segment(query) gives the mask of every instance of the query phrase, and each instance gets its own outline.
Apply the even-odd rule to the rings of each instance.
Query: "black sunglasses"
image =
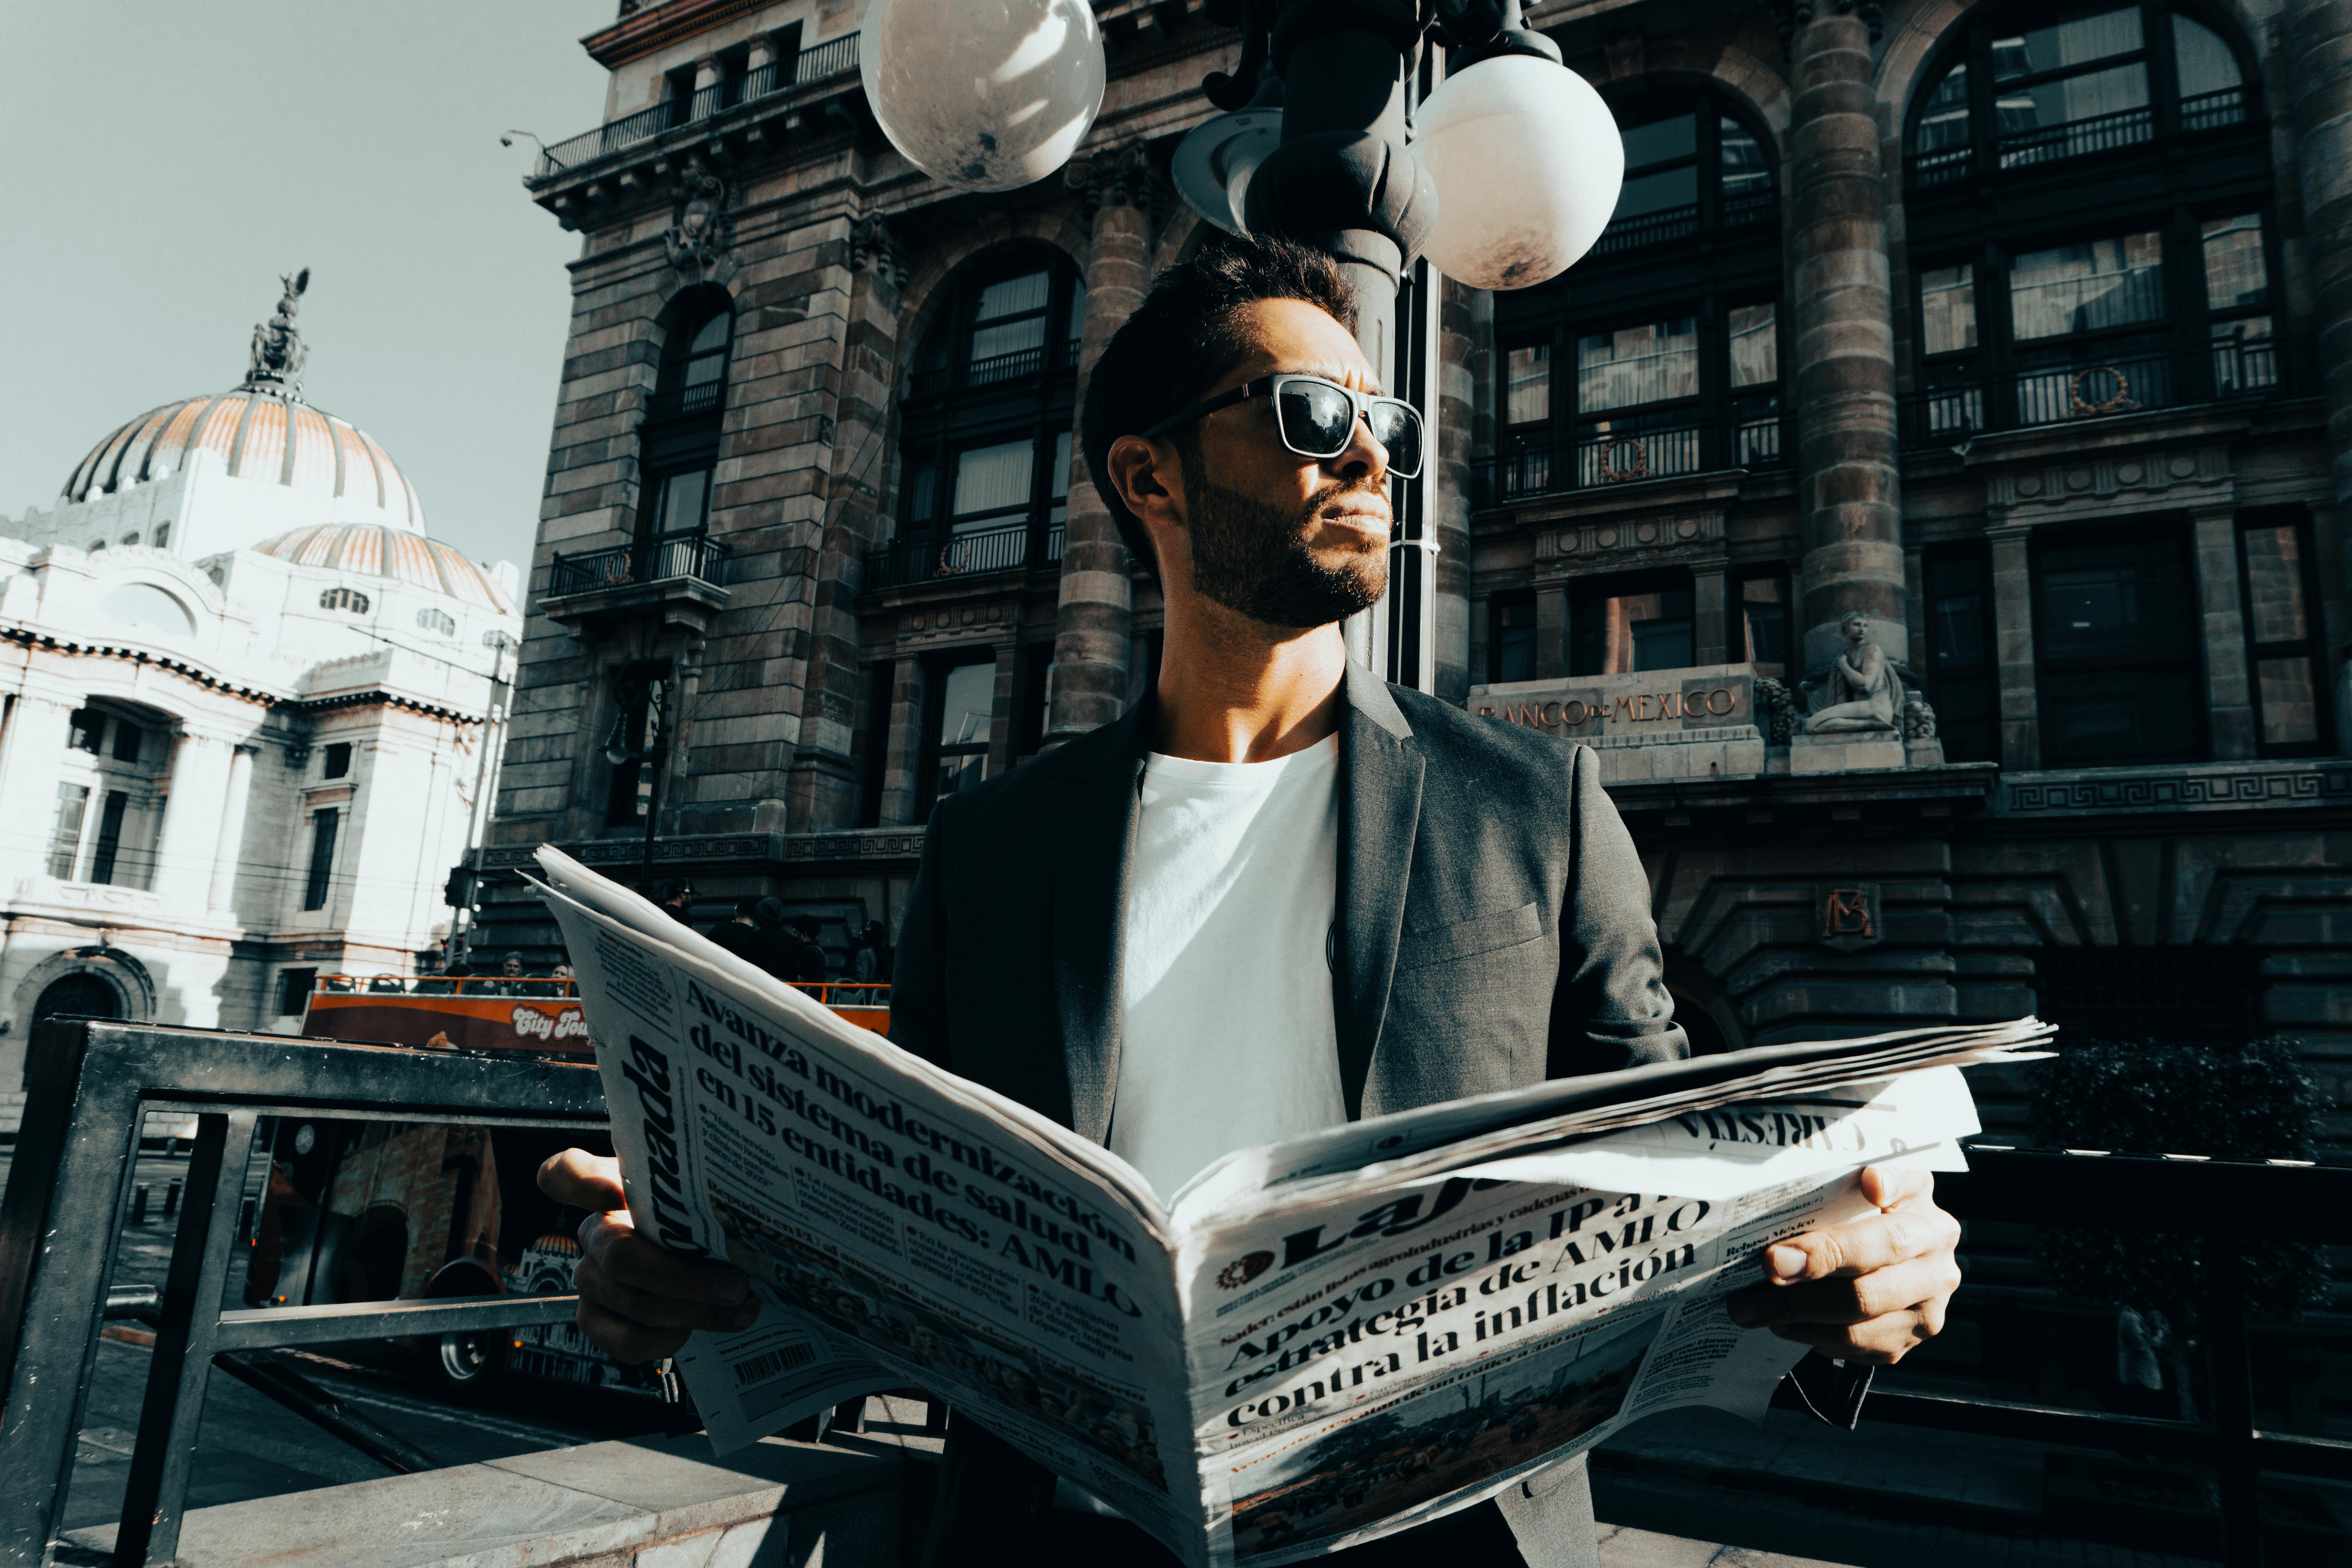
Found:
[[[1144,438],[1154,438],[1223,408],[1263,395],[1273,398],[1277,433],[1286,449],[1301,457],[1325,461],[1346,452],[1360,416],[1388,455],[1388,471],[1394,477],[1410,479],[1418,477],[1423,461],[1423,419],[1418,411],[1402,400],[1360,393],[1322,377],[1298,373],[1279,373],[1256,379],[1183,410],[1140,433]]]

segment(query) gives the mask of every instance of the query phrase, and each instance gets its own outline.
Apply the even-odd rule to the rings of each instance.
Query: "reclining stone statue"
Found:
[[[1857,611],[1845,616],[1840,626],[1848,648],[1834,663],[1817,700],[1822,704],[1803,719],[1804,731],[1815,734],[1882,731],[1900,736],[1904,696],[1900,679],[1882,648],[1868,639],[1869,618]]]

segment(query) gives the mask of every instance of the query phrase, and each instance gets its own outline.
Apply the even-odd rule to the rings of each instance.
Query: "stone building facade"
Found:
[[[2298,1035],[2341,1108],[2352,1050],[2352,596],[2337,508],[2352,489],[2352,13],[2345,0],[2125,0],[2068,11],[1961,0],[1677,5],[1554,0],[1528,9],[1616,112],[1629,171],[1617,217],[1591,256],[1558,281],[1500,295],[1423,278],[1423,362],[1406,380],[1436,418],[1434,687],[1454,701],[1592,742],[1646,860],[1678,1004],[1703,1049],[1931,1017],[2042,1013],[2092,1034]],[[1099,121],[1065,174],[1005,196],[949,192],[893,153],[861,98],[851,0],[673,0],[633,5],[584,45],[613,74],[604,125],[547,150],[530,196],[583,240],[491,865],[517,868],[542,839],[628,868],[658,782],[657,864],[692,879],[709,919],[751,889],[820,916],[835,950],[866,919],[896,924],[932,802],[1123,710],[1156,675],[1160,608],[1069,449],[1070,418],[1094,356],[1157,271],[1215,237],[1168,188],[1171,147],[1213,111],[1196,89],[1237,47],[1196,0],[1098,0],[1111,76]],[[1865,643],[1885,725],[1840,734],[1808,728]],[[523,946],[554,940],[518,878],[486,885],[481,919]],[[665,681],[679,695],[662,779],[604,752],[644,749],[647,690]]]

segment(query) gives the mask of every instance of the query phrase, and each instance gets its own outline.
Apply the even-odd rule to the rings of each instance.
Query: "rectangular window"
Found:
[[[112,749],[115,759],[128,763],[136,763],[141,755],[143,735],[142,728],[127,721],[117,721]]]
[[[1048,727],[1055,667],[1054,644],[1050,641],[1032,644],[1024,648],[1022,693],[1015,751],[1017,756],[1024,759],[1040,752]]]
[[[1513,347],[1507,355],[1505,400],[1507,424],[1516,426],[1548,423],[1551,414],[1551,389],[1549,343]]]
[[[642,826],[652,801],[656,777],[649,757],[657,738],[653,729],[654,689],[669,679],[667,661],[649,661],[625,666],[614,674],[615,721],[605,744],[626,753],[624,762],[609,763],[607,826]]]
[[[1073,437],[1071,431],[1063,431],[1055,437],[1055,445],[1046,479],[1049,501],[1047,522],[1049,529],[1057,530],[1066,525],[1067,498],[1071,478]],[[1058,549],[1055,550],[1054,559],[1059,560]]]
[[[1572,676],[1598,676],[1689,668],[1695,660],[1695,596],[1688,572],[1677,569],[1600,579],[1578,584],[1571,596],[1570,622],[1573,629]]]
[[[2203,738],[2197,683],[2200,624],[2191,608],[2184,547],[2179,537],[2150,530],[2151,537],[2046,546],[2034,560],[2039,705],[2042,713],[2044,763],[2063,766],[2194,760],[2202,754]]]
[[[1579,338],[1579,409],[1592,413],[1698,395],[1699,385],[1696,318],[1683,316]]]
[[[1983,547],[1973,545],[1930,556],[1926,563],[1926,582],[1928,698],[1937,711],[1937,730],[1947,762],[1998,761],[2000,740],[1989,558]]]
[[[129,799],[127,792],[113,790],[105,794],[100,824],[93,848],[89,882],[101,885],[113,883]]]
[[[937,721],[933,731],[932,762],[926,809],[940,798],[982,782],[987,775],[987,756],[994,707],[995,666],[992,660],[955,666],[935,679]]]
[[[1496,594],[1489,602],[1488,680],[1492,684],[1537,679],[1536,643],[1537,636],[1537,608],[1534,592],[1525,590]]]
[[[314,990],[318,973],[317,968],[289,968],[280,972],[277,1010],[278,1016],[291,1016],[306,1012],[308,999]]]
[[[341,778],[349,775],[353,746],[347,742],[329,743],[323,750],[323,776],[328,779]]]
[[[1921,275],[1921,338],[1923,352],[1930,356],[1975,350],[1979,342],[1972,264],[1927,270]]]
[[[61,880],[72,880],[76,871],[89,794],[89,786],[60,783],[48,864],[48,875]]]
[[[1043,348],[1051,284],[1051,273],[1043,270],[986,285],[979,292],[968,359],[975,367],[986,362],[1001,362],[1013,355],[1024,355]],[[1007,364],[1001,367],[1006,374],[1024,374],[1024,367]]]
[[[1738,579],[1737,631],[1739,641],[1735,660],[1752,663],[1759,675],[1785,680],[1788,661],[1790,588],[1787,572],[1776,568],[1763,573],[1751,573]]]
[[[69,717],[68,747],[95,755],[101,755],[106,718],[104,714],[93,709],[81,709],[74,711]]]
[[[2010,283],[2013,336],[2022,342],[2158,321],[2165,315],[2161,236],[2154,231],[2019,254],[2011,264]]]
[[[313,816],[313,834],[303,907],[305,911],[324,910],[328,902],[340,814],[336,807],[319,810]]]
[[[1775,305],[1766,304],[1732,308],[1727,313],[1728,360],[1731,387],[1739,388],[1769,384],[1779,382]]]
[[[2201,226],[2204,275],[2216,395],[2223,397],[2265,392],[2278,384],[2277,353],[2273,339],[2273,320],[2268,310],[2271,296],[2261,216],[2251,214],[2208,221]]]
[[[2307,531],[2307,517],[2299,509],[2263,509],[2242,518],[2239,531],[2248,660],[2252,673],[2258,741],[2263,755],[2285,755],[2326,751],[2332,728],[2326,704],[2326,666],[2314,608],[2315,578]]]
[[[958,532],[1017,521],[1030,503],[1036,452],[1034,443],[1025,439],[967,450],[958,456],[952,498],[953,528]]]
[[[698,531],[704,527],[707,518],[712,473],[709,469],[700,468],[666,476],[660,480],[655,516],[655,531],[661,536]]]
[[[2074,68],[2143,47],[2140,13],[2136,5],[2074,17],[1993,42],[1995,80],[2008,82],[2028,76]]]

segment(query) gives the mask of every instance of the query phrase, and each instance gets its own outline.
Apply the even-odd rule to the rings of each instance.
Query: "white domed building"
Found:
[[[60,1011],[205,1026],[293,1029],[315,974],[405,973],[450,933],[444,880],[471,840],[520,629],[516,568],[484,566],[426,534],[418,494],[380,442],[301,397],[302,345],[292,322],[308,273],[290,279],[275,318],[256,329],[250,370],[238,389],[165,405],[122,424],[75,466],[55,509],[0,521],[0,1131],[12,1131],[34,1024]]]

